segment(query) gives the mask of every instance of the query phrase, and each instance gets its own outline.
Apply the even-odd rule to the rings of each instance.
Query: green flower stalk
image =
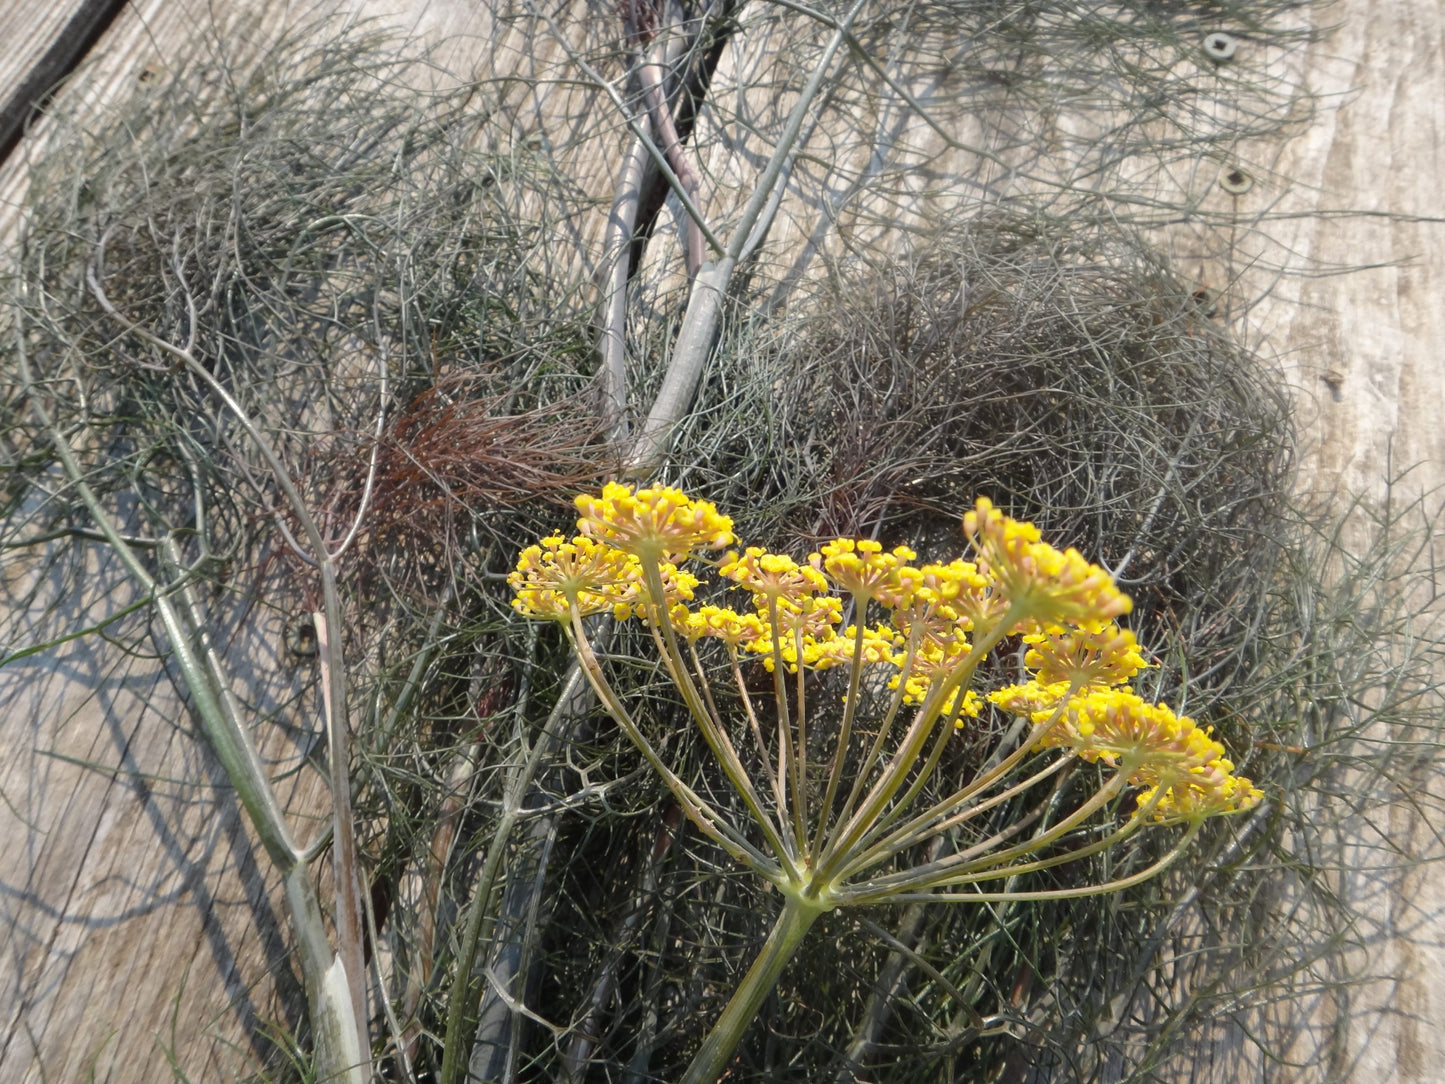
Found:
[[[912,550],[867,540],[833,539],[803,561],[752,546],[712,561],[717,577],[749,597],[741,609],[694,601],[701,579],[683,566],[735,543],[731,520],[710,504],[668,487],[638,489],[611,482],[600,495],[578,497],[578,535],[549,537],[523,551],[510,578],[519,614],[561,622],[600,701],[666,784],[693,825],[739,863],[780,890],[784,903],[776,925],[683,1078],[686,1084],[712,1084],[813,923],[833,908],[903,901],[991,902],[1054,899],[1115,891],[1157,875],[1185,850],[1205,818],[1252,808],[1262,793],[1238,774],[1208,729],[1136,695],[1127,683],[1146,664],[1132,635],[1116,623],[1132,606],[1107,573],[1075,552],[1048,546],[1033,525],[1008,518],[981,497],[962,523],[973,559],[921,564]],[[714,807],[668,765],[615,690],[588,639],[584,617],[610,611],[617,620],[641,619],[673,684],[747,816]],[[1019,889],[1015,878],[1096,854],[1155,824],[1184,826],[1175,845],[1151,866],[1107,883],[1047,890]],[[1027,733],[941,799],[936,776],[951,737],[987,706],[1025,720]],[[847,667],[847,690],[831,742],[817,742],[807,675]],[[1027,805],[1036,788],[1082,762],[1102,766],[1098,785],[1067,812],[1052,811],[1052,796]],[[998,647],[1020,641],[1030,680],[980,694],[975,685],[980,666]],[[736,692],[738,711],[724,717],[703,664],[707,641],[720,641]],[[1017,799],[1025,811],[1003,829],[971,841],[959,830],[992,809]],[[756,703],[742,668],[754,658],[772,674],[771,712]],[[889,691],[866,728],[859,725],[865,684]],[[1110,826],[1110,810],[1129,787],[1139,791],[1132,813]],[[914,859],[941,836],[945,846],[927,861]],[[808,761],[818,745],[832,748],[821,764]],[[856,623],[842,626],[849,603]]]

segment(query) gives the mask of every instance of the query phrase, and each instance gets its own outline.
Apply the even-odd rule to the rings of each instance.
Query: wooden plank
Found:
[[[5,1012],[0,1039],[0,1080],[157,1079],[171,1051],[196,1079],[232,1079],[245,1073],[263,1051],[250,1033],[276,1014],[269,980],[253,985],[279,964],[274,884],[258,865],[233,795],[187,723],[187,713],[163,671],[149,662],[117,655],[102,643],[81,643],[7,667],[0,692],[7,727],[0,836],[8,841],[0,866],[0,884],[6,885],[3,932]],[[113,564],[93,567],[97,615],[125,602],[131,588],[116,579]],[[324,808],[325,794],[314,776],[303,775],[283,795],[297,813]],[[274,732],[263,743],[264,755],[278,766],[297,757]]]
[[[86,56],[123,6],[126,0],[80,0],[71,3],[21,2],[0,9],[0,40],[10,44],[0,58],[0,163],[9,155],[32,116],[54,88]]]
[[[221,47],[240,64],[252,59],[294,27],[316,22],[325,12],[339,9],[339,16],[394,31],[399,40],[411,39],[434,51],[432,72],[465,79],[477,74],[496,49],[510,42],[515,49],[514,32],[492,41],[487,7],[454,0],[427,0],[399,7],[393,0],[356,0],[340,5],[297,5],[278,0],[224,0],[210,5],[199,0],[130,0],[94,41],[71,81],[60,89],[56,107],[68,111],[98,110],[121,99],[141,82],[158,85],[183,68],[189,57],[209,55]],[[44,153],[51,127],[42,116],[33,122],[33,130],[0,160],[0,238],[12,237],[25,192],[31,160]],[[28,2],[0,13],[0,33],[8,27],[20,42],[59,40],[70,27],[59,18],[72,8]],[[9,84],[1,84],[18,102],[24,95],[20,87],[37,56],[34,49],[28,59],[17,56]]]
[[[1274,291],[1251,319],[1252,331],[1280,358],[1296,389],[1306,453],[1300,482],[1304,490],[1344,498],[1361,494],[1373,510],[1422,498],[1438,514],[1445,482],[1445,366],[1440,363],[1445,340],[1445,232],[1439,182],[1445,164],[1445,12],[1437,5],[1398,5],[1385,0],[1352,0],[1308,12],[1323,34],[1309,49],[1303,73],[1321,108],[1300,136],[1280,147],[1257,147],[1252,156],[1266,182],[1245,198],[1293,217],[1271,226],[1270,258],[1286,252],[1305,273],[1264,282],[1256,275],[1253,287]],[[1356,916],[1362,947],[1350,962],[1375,981],[1325,998],[1319,1035],[1338,1022],[1346,1032],[1335,1079],[1398,1084],[1424,1084],[1441,1079],[1445,1039],[1432,1023],[1445,1009],[1445,856],[1445,814],[1429,798],[1439,787],[1427,777],[1399,780],[1387,809],[1375,813],[1341,849],[1338,888]],[[1435,861],[1408,871],[1391,871],[1394,847]],[[1401,736],[1376,732],[1383,749]]]

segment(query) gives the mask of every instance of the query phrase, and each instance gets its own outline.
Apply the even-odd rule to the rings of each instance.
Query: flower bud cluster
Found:
[[[573,607],[581,617],[612,609],[617,617],[625,618],[631,614],[631,603],[642,580],[642,569],[637,557],[582,536],[567,541],[561,536],[550,536],[521,551],[515,570],[507,578],[514,592],[513,608],[523,616],[568,621]]]
[[[670,487],[643,488],[634,492],[631,487],[614,482],[606,484],[599,496],[581,495],[575,501],[579,512],[578,529],[582,535],[625,551],[641,558],[665,559],[677,564],[701,549],[721,549],[733,541],[731,518],[720,514],[712,503],[690,498],[680,490]]]
[[[1117,588],[1107,571],[1086,561],[1074,548],[1062,552],[1042,541],[1035,525],[1014,520],[1000,513],[987,498],[978,498],[975,509],[964,516],[963,532],[979,553],[979,566],[984,573],[992,577],[1012,600],[1027,602],[1031,617],[1039,622],[1088,622],[1111,619],[1127,614],[1132,608],[1131,599]]]

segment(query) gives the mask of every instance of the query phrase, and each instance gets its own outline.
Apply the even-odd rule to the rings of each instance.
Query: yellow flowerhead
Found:
[[[739,613],[731,609],[714,605],[704,605],[688,618],[690,628],[695,625],[698,635],[719,639],[732,648],[744,647],[754,642],[766,639],[768,634],[765,622],[755,613]]]
[[[1009,686],[988,694],[988,699],[1002,710],[1008,713],[1027,717],[1035,723],[1046,722],[1053,718],[1069,693],[1070,685],[1066,682],[1043,684],[1036,680],[1027,683]],[[1036,749],[1065,744],[1063,740],[1055,738],[1053,729],[1042,736],[1036,745]]]
[[[965,595],[972,597],[972,565],[956,560],[949,565],[927,565],[919,570],[919,583],[906,607],[897,607],[892,610],[893,625],[904,638],[914,644],[916,653],[915,665],[924,665],[931,659],[946,656],[953,661],[961,660],[970,648],[966,634],[974,627],[969,612],[977,612],[967,601],[960,605]]]
[[[584,616],[620,605],[634,591],[641,577],[641,570],[636,559],[630,555],[581,535],[568,542],[561,536],[550,536],[522,551],[515,569],[507,578],[515,594],[512,605],[517,612],[528,617],[566,621],[570,619],[572,605]]]
[[[835,634],[835,627],[841,623],[842,613],[842,600],[836,596],[828,595],[820,597],[806,596],[796,599],[780,599],[777,606],[777,618],[780,631],[785,635],[796,632],[808,637],[828,638]],[[760,611],[760,617],[767,617]]]
[[[1186,781],[1167,786],[1161,795],[1157,785],[1142,792],[1138,798],[1135,816],[1145,816],[1152,823],[1183,821],[1195,822],[1211,816],[1247,811],[1260,803],[1264,793],[1247,778],[1227,775],[1215,785],[1203,785]]]
[[[965,515],[962,528],[979,555],[980,570],[993,578],[1011,602],[1025,606],[1027,616],[1039,625],[1069,622],[1081,623],[1110,620],[1131,611],[1132,600],[1117,588],[1108,573],[1084,559],[1074,548],[1062,552],[1041,541],[1038,529],[1032,524],[1011,519],[997,510],[987,498],[979,497],[975,509]]]
[[[805,665],[812,669],[820,670],[829,669],[835,666],[852,664],[859,635],[857,626],[851,625],[842,632],[830,638],[805,644]],[[882,663],[895,664],[895,656],[899,638],[895,630],[886,625],[864,627],[862,634],[861,663],[865,665]]]
[[[634,490],[629,486],[611,481],[605,485],[600,496],[582,495],[574,500],[579,512],[578,529],[583,534],[645,559],[678,562],[698,549],[719,549],[733,542],[732,519],[719,513],[711,502],[691,499],[680,490],[672,487],[656,487]]]
[[[1148,703],[1128,689],[1098,688],[1073,698],[1066,710],[1074,745],[1085,759],[1113,762],[1121,758],[1134,762],[1142,770],[1153,770],[1182,756],[1196,763],[1223,754],[1223,747],[1213,742],[1188,717],[1178,716],[1165,705]]]
[[[911,609],[915,612],[930,612],[949,621],[960,621],[965,630],[977,627],[985,627],[1006,608],[1007,602],[994,588],[992,581],[981,573],[974,563],[960,559],[944,563],[929,563],[918,568],[918,583],[915,589]]]
[[[769,600],[798,602],[825,592],[828,587],[826,576],[810,565],[801,565],[789,555],[768,552],[759,547],[748,547],[742,555],[732,552],[725,556],[718,568],[718,576],[732,580],[753,593],[755,604],[760,612],[767,612]]]
[[[776,654],[780,655],[790,670],[796,672],[800,664],[799,640],[802,646],[801,663],[804,668],[813,666],[837,636],[836,627],[841,622],[842,600],[834,596],[815,597],[805,596],[795,600],[786,598],[778,600],[776,607],[778,640]],[[762,655],[765,667],[771,672],[775,665],[774,645],[768,616],[761,610],[758,617],[770,634],[746,645],[748,650]]]
[[[903,702],[909,704],[922,704],[933,686],[947,681],[956,673],[972,647],[960,626],[954,626],[950,637],[945,639],[927,638],[917,646],[910,667],[890,680],[889,689],[903,688]],[[969,688],[963,702],[962,714],[976,717],[983,703],[976,694]],[[960,685],[950,696],[940,713],[947,716],[958,702],[959,691],[966,686]],[[907,655],[895,655],[895,662],[901,665]]]
[[[679,602],[669,609],[669,619],[675,632],[680,636],[689,641],[695,641],[707,634],[707,624],[705,618],[698,612],[689,611],[684,603]]]
[[[661,609],[669,611],[694,599],[695,591],[701,582],[695,575],[668,562],[660,562],[658,568],[663,587],[664,597],[661,601]],[[647,620],[650,612],[649,605],[658,601],[653,599],[646,580],[639,570],[639,575],[618,597],[613,607],[615,619],[624,620],[634,616]]]
[[[1126,683],[1141,669],[1148,665],[1140,652],[1133,634],[1110,622],[1099,622],[1080,627],[1064,628],[1054,627],[1042,632],[1025,635],[1022,640],[1030,646],[1024,657],[1025,666],[1035,671],[1039,683],[1074,682],[1080,687],[1099,685],[1120,685]]]
[[[815,569],[821,568],[839,588],[850,593],[863,602],[875,599],[888,608],[907,606],[918,581],[918,573],[908,565],[918,555],[902,544],[885,553],[880,542],[872,540],[838,538],[821,546],[820,551],[810,556],[810,564]]]
[[[938,717],[946,718],[952,715],[961,695],[963,699],[959,713],[960,717],[977,718],[984,702],[973,689],[960,684],[954,688],[938,711]],[[913,676],[906,679],[900,674],[890,680],[889,688],[896,690],[901,682],[904,690],[903,699],[904,704],[923,704],[934,682],[928,678]],[[962,718],[955,724],[962,728]]]
[[[1036,723],[1058,720],[1038,742],[1037,747],[1070,747],[1086,760],[1133,763],[1129,783],[1148,788],[1140,798],[1136,813],[1156,822],[1191,820],[1248,809],[1259,802],[1263,794],[1247,779],[1236,775],[1222,745],[1188,716],[1178,716],[1164,704],[1150,704],[1127,689],[1097,688],[1063,703],[1069,685],[1064,682],[1048,685],[1032,682],[993,693],[988,698],[1009,712],[1027,715]]]

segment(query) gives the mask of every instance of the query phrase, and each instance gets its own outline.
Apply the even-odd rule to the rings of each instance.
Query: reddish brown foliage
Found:
[[[373,490],[359,543],[359,557],[368,572],[414,587],[439,583],[438,577],[454,567],[473,536],[463,525],[488,520],[487,512],[538,506],[568,506],[577,490],[597,485],[611,462],[609,450],[598,441],[598,421],[587,400],[577,397],[518,413],[513,411],[510,394],[477,394],[475,384],[466,378],[443,381],[415,398],[382,436]],[[353,472],[356,479],[345,503],[355,506],[362,493],[363,469]],[[543,513],[555,520],[554,510]]]

